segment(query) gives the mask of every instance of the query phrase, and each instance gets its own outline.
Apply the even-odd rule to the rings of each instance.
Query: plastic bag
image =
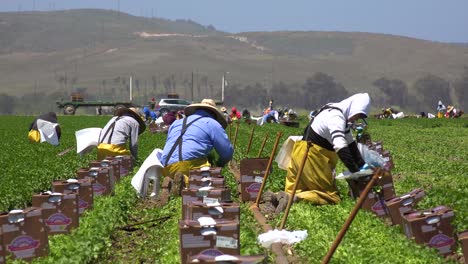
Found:
[[[383,167],[385,160],[380,156],[378,152],[371,150],[365,145],[361,143],[358,143],[358,148],[364,161],[372,167],[376,168],[381,167]]]

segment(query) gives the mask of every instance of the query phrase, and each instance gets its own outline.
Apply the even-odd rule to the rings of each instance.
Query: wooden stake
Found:
[[[282,132],[279,132],[278,131],[276,140],[271,154],[270,157],[267,167],[264,174],[262,183],[256,199],[255,206],[258,206],[263,190],[269,174],[277,148],[280,139],[282,135]]]
[[[250,136],[248,145],[246,155],[247,157],[250,151],[251,146],[253,138],[254,132],[256,125],[253,125],[252,128]]]
[[[310,148],[312,145],[312,143],[308,141],[306,151],[299,169],[296,176],[296,180],[294,184],[292,194],[289,195],[288,203],[283,216],[282,221],[280,225],[279,230],[281,230],[284,228],[293,200],[294,199],[298,184],[308,157],[308,153]]]

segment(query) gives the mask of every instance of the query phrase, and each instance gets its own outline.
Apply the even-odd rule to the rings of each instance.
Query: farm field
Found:
[[[38,260],[39,263],[179,263],[179,238],[177,223],[180,217],[181,205],[180,197],[174,198],[163,208],[156,208],[153,200],[139,200],[130,184],[131,177],[127,177],[117,184],[114,195],[98,198],[94,208],[80,219],[80,227],[69,235],[60,235],[50,238],[50,256]],[[417,209],[427,209],[442,205],[452,208],[455,213],[454,227],[459,232],[468,229],[468,125],[468,119],[418,119],[409,118],[398,120],[369,120],[369,132],[373,141],[383,141],[383,148],[391,152],[395,165],[392,171],[396,194],[402,195],[416,188],[422,188],[427,194],[418,205]],[[27,130],[34,117],[22,116],[0,116],[0,134],[3,138],[0,164],[4,170],[0,178],[0,212],[30,206],[32,194],[49,189],[52,180],[72,178],[78,168],[87,167],[88,162],[95,159],[95,151],[81,158],[73,150],[61,156],[56,154],[76,145],[74,131],[89,127],[103,127],[110,116],[58,116],[62,129],[61,146],[55,147],[48,144],[30,144],[27,139]],[[389,226],[372,214],[360,210],[330,263],[446,263],[434,250],[416,244],[405,237],[399,226]],[[307,230],[309,238],[290,247],[297,258],[291,259],[291,263],[320,263],[353,208],[355,201],[347,196],[348,188],[346,181],[337,181],[343,201],[339,204],[331,206],[313,206],[304,202],[297,203],[292,206],[286,226],[286,230]],[[290,135],[300,135],[307,121],[303,118],[300,129],[274,124],[256,127],[250,153],[246,154],[252,126],[241,123],[238,130],[234,158],[237,165],[242,158],[257,156],[263,139],[268,135],[268,139],[261,156],[266,157],[270,155],[278,132],[282,132],[280,144]],[[256,242],[257,235],[262,232],[248,209],[248,205],[243,205],[241,215],[241,253],[245,255],[270,253]],[[140,164],[155,148],[163,148],[166,135],[144,132],[139,141]],[[279,191],[283,189],[286,171],[280,170],[275,163],[266,185],[266,190]],[[237,188],[232,174],[227,167],[222,170],[232,190]],[[270,220],[270,226],[278,226],[282,215]],[[234,138],[236,127],[227,127],[228,134]],[[130,225],[144,221],[152,221],[147,224],[126,228]],[[341,162],[336,171],[345,170]],[[269,262],[274,262],[274,255],[269,255]],[[238,195],[233,190],[233,198]],[[138,170],[138,163],[133,174]]]

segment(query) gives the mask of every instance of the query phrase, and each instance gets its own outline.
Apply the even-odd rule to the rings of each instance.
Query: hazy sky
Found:
[[[234,33],[252,31],[302,30],[319,31],[353,31],[381,33],[406,36],[429,40],[447,42],[468,42],[468,0],[320,0],[210,0],[0,0],[0,11],[58,10],[63,9],[88,8],[98,8],[118,10],[138,16],[159,17],[170,19],[190,19],[203,25],[213,25],[219,30]]]

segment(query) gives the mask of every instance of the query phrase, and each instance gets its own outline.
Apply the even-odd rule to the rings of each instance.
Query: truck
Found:
[[[78,94],[72,94],[70,100],[71,101],[66,101],[62,100],[56,102],[58,108],[63,109],[64,115],[74,115],[77,108],[82,107],[93,107],[112,106],[117,109],[124,107],[133,107],[137,106],[130,101],[85,101],[82,95]]]

